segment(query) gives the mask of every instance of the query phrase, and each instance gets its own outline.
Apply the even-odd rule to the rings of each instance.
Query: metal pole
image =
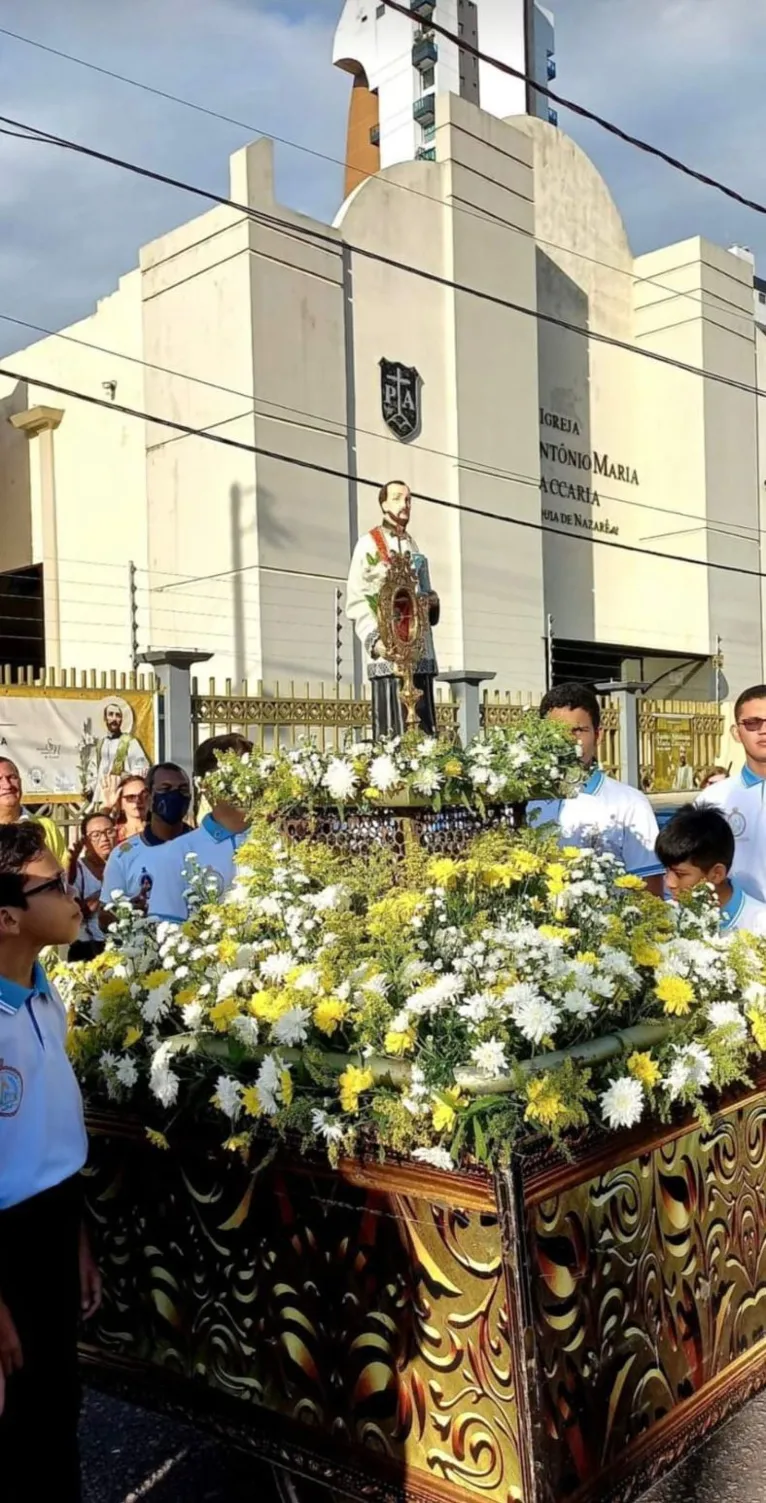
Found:
[[[721,638],[719,634],[716,637],[716,649],[714,662],[715,666],[715,700],[717,705],[720,705],[722,697],[722,679],[723,657],[721,649]]]
[[[545,653],[546,659],[545,665],[546,679],[546,691],[550,690],[552,685],[553,669],[553,649],[554,621],[552,615],[548,613],[546,619]]]
[[[340,684],[342,677],[343,622],[343,594],[340,588],[336,587],[334,591],[334,656],[335,678],[336,684]]]
[[[129,587],[129,620],[131,667],[134,672],[139,668],[137,585],[136,578],[137,572],[135,563],[131,560],[128,564]]]

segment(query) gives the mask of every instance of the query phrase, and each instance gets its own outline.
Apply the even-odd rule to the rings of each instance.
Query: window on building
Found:
[[[386,11],[386,6],[383,4],[378,4],[376,12],[376,16],[379,20],[385,15]]]
[[[421,76],[422,83],[421,86],[421,92],[426,93],[435,86],[435,69],[431,67],[422,71]]]
[[[766,292],[760,291],[758,295],[760,304],[766,304]]]

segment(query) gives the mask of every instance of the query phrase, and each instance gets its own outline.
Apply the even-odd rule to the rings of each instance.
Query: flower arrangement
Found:
[[[652,1112],[666,1118],[679,1103],[702,1107],[704,1096],[746,1079],[750,1059],[766,1048],[766,947],[746,934],[721,939],[713,893],[698,889],[681,908],[658,901],[609,855],[558,848],[546,833],[489,831],[476,838],[459,861],[414,851],[401,863],[383,848],[352,858],[311,840],[290,845],[263,819],[242,849],[237,883],[223,902],[209,904],[204,871],[190,874],[193,916],[182,926],[157,925],[124,906],[119,912],[112,948],[88,966],[67,968],[58,980],[72,1013],[71,1053],[88,1099],[118,1103],[141,1115],[154,1142],[164,1146],[175,1125],[189,1119],[216,1125],[226,1146],[244,1151],[263,1126],[326,1148],[333,1158],[377,1147],[447,1169],[468,1156],[483,1163],[504,1155],[524,1135],[543,1132],[555,1137],[596,1123],[607,1129],[631,1128]]]
[[[222,756],[215,771],[203,783],[203,792],[210,803],[232,802],[245,809],[274,812],[332,804],[368,808],[398,802],[431,807],[434,811],[461,805],[482,815],[488,805],[525,803],[531,799],[564,798],[573,792],[583,777],[578,748],[566,728],[529,711],[511,731],[495,730],[469,744],[466,749],[412,732],[374,746],[356,742],[341,750],[324,752],[308,742],[286,751],[254,752],[244,760],[232,754]]]

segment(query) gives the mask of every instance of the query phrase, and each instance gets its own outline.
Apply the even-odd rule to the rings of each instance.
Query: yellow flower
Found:
[[[236,957],[239,947],[238,941],[232,937],[226,937],[220,942],[218,950],[218,957],[221,962],[225,964],[232,964]]]
[[[528,1104],[525,1111],[525,1119],[538,1122],[545,1127],[552,1127],[567,1110],[555,1086],[551,1082],[548,1074],[531,1079],[527,1085],[527,1098]]]
[[[142,984],[146,991],[151,991],[163,986],[172,981],[173,977],[171,972],[166,970],[158,970],[148,974],[142,978]]]
[[[244,1110],[247,1115],[254,1118],[259,1116],[262,1111],[262,1105],[259,1093],[256,1086],[250,1086],[243,1089],[242,1096],[242,1105]]]
[[[169,1144],[167,1139],[163,1133],[146,1127],[145,1133],[148,1140],[153,1146],[164,1151],[169,1150]]]
[[[379,801],[382,796],[380,789],[373,787],[369,787],[363,790],[363,798],[372,802]]]
[[[761,1050],[766,1050],[766,1015],[755,1008],[750,1008],[747,1013],[755,1042]]]
[[[288,1108],[291,1104],[294,1096],[294,1087],[292,1077],[289,1071],[281,1071],[280,1080],[282,1101],[284,1106]]]
[[[677,976],[667,976],[660,979],[655,988],[657,997],[663,1004],[665,1012],[672,1016],[683,1016],[689,1013],[694,997],[694,991],[688,980]]]
[[[551,940],[555,940],[559,939],[566,940],[571,938],[578,932],[574,929],[558,925],[546,924],[539,927],[538,932],[542,937]]]
[[[641,891],[645,890],[645,884],[642,878],[634,874],[627,873],[615,879],[615,886],[618,888],[633,891]]]
[[[432,1122],[434,1129],[438,1132],[450,1131],[455,1123],[457,1114],[456,1109],[461,1101],[459,1089],[451,1088],[443,1093],[444,1099],[434,1098],[434,1104],[432,1112]]]
[[[129,986],[126,979],[115,977],[103,983],[98,992],[98,999],[103,1002],[118,1001],[129,998],[130,994]]]
[[[386,1035],[384,1041],[384,1049],[387,1055],[400,1057],[412,1051],[415,1044],[415,1032],[412,1028],[402,1031],[389,1030]]]
[[[177,1006],[183,1007],[195,1001],[197,997],[197,989],[196,985],[188,985],[178,992],[174,999]]]
[[[581,849],[575,846],[567,846],[562,848],[560,853],[562,857],[569,861],[574,861],[582,855]]]
[[[633,948],[632,957],[635,964],[648,967],[656,967],[661,961],[661,952],[657,946],[646,940],[638,940]]]
[[[227,1032],[234,1018],[238,1016],[240,1011],[239,1002],[234,998],[227,998],[218,1003],[210,1010],[209,1017],[215,1029],[220,1032]]]
[[[463,769],[460,761],[456,758],[448,758],[443,766],[443,770],[446,777],[453,778],[461,776]]]
[[[545,872],[547,880],[547,891],[550,896],[559,896],[565,892],[568,882],[568,875],[566,866],[559,862],[553,862],[546,865]]]
[[[418,892],[403,890],[377,901],[368,910],[367,923],[369,934],[374,938],[386,939],[409,925],[423,904],[423,895]]]
[[[329,1036],[333,1034],[346,1018],[349,1011],[349,1004],[333,996],[319,1001],[314,1008],[313,1020],[316,1027],[323,1033]]]
[[[662,1076],[661,1069],[650,1053],[634,1052],[628,1060],[627,1068],[630,1074],[649,1090],[658,1084]]]
[[[247,1003],[248,1010],[258,1019],[265,1022],[274,1023],[290,1008],[291,1004],[288,996],[284,993],[278,993],[271,990],[266,990],[254,995]]]
[[[226,1139],[223,1144],[224,1149],[230,1152],[237,1152],[244,1155],[250,1144],[250,1137],[246,1134],[237,1134]]]
[[[592,951],[582,951],[577,953],[577,961],[585,964],[596,965],[598,960],[598,957],[596,953]]]
[[[131,1026],[127,1030],[123,1040],[123,1049],[129,1049],[142,1038],[142,1031],[139,1027]]]
[[[352,1112],[358,1109],[359,1096],[373,1085],[374,1079],[371,1069],[361,1069],[355,1066],[350,1066],[340,1075],[339,1082],[341,1107],[344,1112]]]
[[[432,859],[428,865],[427,871],[429,878],[439,886],[448,887],[454,886],[460,873],[460,864],[450,857]]]

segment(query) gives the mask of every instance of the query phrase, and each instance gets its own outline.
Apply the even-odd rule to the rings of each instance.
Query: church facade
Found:
[[[231,195],[249,214],[219,206],[142,249],[139,263],[88,320],[5,361],[25,378],[0,386],[0,568],[7,577],[40,571],[47,661],[124,668],[135,647],[196,647],[213,653],[209,672],[236,680],[358,683],[362,670],[349,628],[336,635],[350,557],[357,538],[375,522],[380,483],[400,478],[414,491],[412,530],[426,553],[442,608],[436,643],[440,668],[493,671],[497,687],[539,692],[551,670],[658,680],[657,694],[711,695],[715,655],[723,654],[725,688],[762,680],[764,631],[761,570],[764,482],[764,335],[755,318],[752,263],[698,237],[635,259],[614,200],[591,162],[569,138],[540,118],[499,120],[453,94],[437,97],[433,161],[404,161],[366,180],[348,197],[333,226],[306,218],[277,203],[270,142],[249,146],[231,160]],[[104,408],[49,391],[36,380],[100,398]]]

